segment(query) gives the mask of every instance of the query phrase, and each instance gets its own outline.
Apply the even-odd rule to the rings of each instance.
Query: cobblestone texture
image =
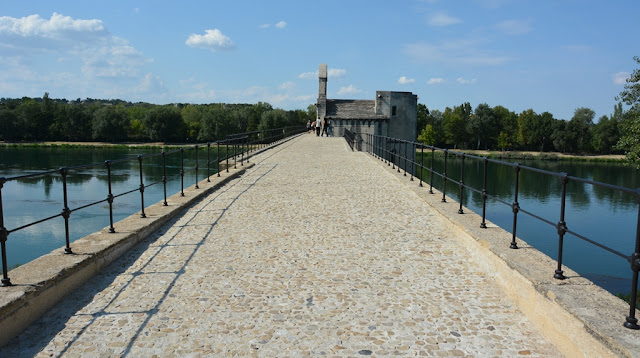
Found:
[[[352,153],[341,138],[321,138],[305,135],[254,158],[256,166],[185,212],[90,281],[0,351],[0,357],[39,356],[91,357],[244,356],[281,357],[325,356],[332,357],[392,356],[477,357],[560,356],[556,349],[544,341],[514,304],[504,299],[497,285],[475,266],[465,250],[423,201],[406,189],[364,153]]]

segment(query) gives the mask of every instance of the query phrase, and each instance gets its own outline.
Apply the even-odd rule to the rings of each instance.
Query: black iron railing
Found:
[[[429,193],[433,194],[433,180],[435,176],[442,178],[442,202],[446,202],[447,183],[450,182],[459,187],[459,203],[458,214],[464,214],[463,208],[464,190],[469,190],[482,196],[482,217],[480,227],[486,229],[486,204],[488,199],[498,202],[510,207],[513,215],[510,245],[511,249],[518,249],[516,238],[518,218],[519,213],[525,214],[543,223],[550,225],[556,229],[558,236],[558,252],[557,265],[554,272],[553,277],[560,280],[565,279],[562,267],[564,236],[568,233],[588,243],[606,251],[627,261],[630,265],[632,272],[629,314],[624,322],[624,326],[631,329],[640,329],[636,316],[636,305],[638,294],[638,279],[640,268],[640,205],[638,209],[638,217],[636,227],[635,247],[630,256],[569,229],[565,220],[565,208],[567,192],[567,183],[576,182],[618,191],[634,197],[637,203],[640,204],[640,188],[632,189],[572,176],[565,173],[559,173],[526,166],[516,163],[507,162],[468,154],[462,152],[439,148],[416,142],[364,133],[360,135],[365,142],[364,147],[367,152],[375,156],[400,173],[402,168],[406,177],[409,172],[411,181],[413,177],[414,170],[419,169],[421,173],[425,171],[429,173]],[[557,222],[550,221],[522,208],[518,200],[520,175],[523,171],[545,175],[557,178],[561,183],[562,189],[559,218]],[[489,164],[502,166],[511,167],[514,173],[514,197],[511,203],[505,201],[494,195],[490,195],[487,191],[487,168]],[[465,160],[474,160],[482,162],[483,168],[483,185],[482,189],[475,188],[465,184],[464,172]],[[460,159],[460,176],[458,180],[447,175],[447,162],[450,155]],[[444,154],[444,165],[442,173],[434,170],[434,157],[436,151]],[[424,164],[425,152],[431,152],[430,163]],[[424,186],[421,174],[419,186]],[[420,154],[420,161],[416,159],[418,150]],[[354,137],[359,134],[353,133]]]
[[[200,165],[199,152],[206,150],[206,176],[208,183],[212,175],[220,176],[220,170],[223,165],[228,173],[230,165],[237,169],[238,162],[242,165],[250,160],[251,155],[290,136],[303,132],[307,129],[303,126],[298,126],[242,133],[231,135],[222,140],[182,147],[178,149],[130,158],[111,160],[107,160],[102,163],[97,163],[67,167],[62,167],[58,169],[6,178],[0,177],[0,245],[2,260],[2,278],[0,282],[0,286],[12,286],[8,273],[6,242],[11,234],[38,224],[44,223],[59,217],[64,218],[65,234],[65,245],[64,252],[68,254],[73,253],[70,239],[70,215],[76,212],[103,203],[108,203],[109,211],[109,233],[115,233],[113,215],[114,211],[113,204],[119,197],[136,192],[140,193],[141,218],[146,218],[144,192],[149,187],[162,184],[164,188],[163,193],[163,205],[167,207],[167,181],[180,178],[180,194],[184,197],[185,152],[195,151],[195,166],[187,169],[193,170],[195,175],[195,188],[198,188]],[[63,195],[62,210],[59,214],[53,215],[10,229],[5,228],[2,200],[2,189],[5,183],[31,178],[50,176],[60,175],[62,180]],[[106,198],[74,208],[68,208],[67,178],[71,175],[85,169],[102,169],[106,171],[107,181]],[[114,165],[137,160],[139,168],[140,182],[138,187],[116,194],[112,193],[112,169]],[[149,159],[162,157],[162,179],[158,181],[145,183],[143,177],[143,166]],[[167,177],[167,156],[180,156],[180,171],[176,174]]]
[[[344,130],[344,134],[343,136],[349,145],[352,151],[354,150],[354,146],[356,145],[357,135],[356,133],[348,129],[346,129]]]

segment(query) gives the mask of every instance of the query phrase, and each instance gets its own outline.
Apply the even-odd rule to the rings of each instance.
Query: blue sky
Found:
[[[282,109],[305,108],[316,100],[318,87],[317,70],[320,63],[329,64],[328,98],[373,99],[376,90],[411,91],[429,108],[442,110],[469,101],[474,108],[479,104],[502,105],[518,113],[529,108],[539,113],[549,110],[556,118],[570,119],[576,107],[590,107],[598,117],[612,113],[616,95],[623,89],[624,80],[635,68],[634,56],[640,56],[640,31],[637,24],[640,8],[639,0],[409,0],[245,1],[140,1],[3,1],[0,7],[0,97],[40,97],[47,91],[52,98],[101,98],[158,103],[255,103],[262,100]]]

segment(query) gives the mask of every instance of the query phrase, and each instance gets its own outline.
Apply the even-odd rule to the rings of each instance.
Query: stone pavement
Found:
[[[111,265],[0,350],[0,357],[156,357],[245,356],[278,357],[324,356],[334,357],[389,356],[464,356],[468,357],[561,356],[556,349],[544,340],[513,303],[506,300],[497,285],[469,260],[468,252],[424,201],[404,186],[369,155],[350,151],[342,138],[321,138],[306,134],[251,159],[257,164],[242,175],[195,205]]]

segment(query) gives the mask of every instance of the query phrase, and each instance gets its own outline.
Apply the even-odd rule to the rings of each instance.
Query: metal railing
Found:
[[[410,180],[414,180],[413,174],[416,169],[429,172],[429,193],[433,194],[433,179],[435,175],[442,179],[442,202],[446,202],[447,182],[451,182],[457,186],[459,191],[459,204],[458,213],[463,214],[464,189],[482,195],[482,219],[479,226],[486,229],[486,202],[490,199],[510,207],[513,215],[510,249],[518,249],[516,238],[518,218],[519,213],[525,214],[556,229],[558,236],[558,253],[557,264],[553,277],[559,280],[565,279],[562,268],[564,235],[569,233],[587,243],[604,250],[627,261],[630,265],[632,272],[632,284],[630,298],[630,309],[623,326],[632,329],[640,329],[636,315],[636,304],[638,296],[638,279],[640,268],[640,205],[638,209],[638,217],[636,227],[635,247],[630,256],[569,229],[565,220],[565,213],[567,190],[567,183],[576,182],[609,189],[625,193],[635,198],[636,202],[640,204],[640,188],[632,189],[572,176],[565,173],[559,173],[526,166],[516,163],[502,161],[468,154],[461,152],[431,146],[416,142],[365,133],[360,135],[365,142],[363,146],[365,151],[375,156],[400,173],[402,168],[406,177],[409,172]],[[562,188],[559,217],[557,222],[550,221],[522,208],[518,202],[519,182],[521,172],[531,172],[554,177],[560,180]],[[489,163],[512,168],[515,177],[513,202],[509,203],[487,192],[487,168]],[[481,161],[483,166],[483,185],[482,189],[475,188],[465,184],[464,169],[466,159]],[[458,180],[447,175],[448,160],[449,156],[460,157],[460,176]],[[436,151],[444,153],[444,165],[442,173],[434,170],[434,159]],[[431,151],[430,163],[424,166],[425,150]],[[415,160],[420,149],[420,161]],[[421,174],[419,186],[424,186]]]
[[[198,188],[200,164],[199,153],[206,146],[206,178],[208,183],[212,175],[220,176],[221,166],[228,172],[231,165],[236,168],[239,161],[241,167],[245,161],[248,163],[252,154],[293,135],[303,132],[307,129],[303,126],[299,126],[233,134],[222,140],[182,147],[178,149],[157,153],[116,160],[107,160],[102,163],[96,163],[67,167],[46,171],[11,177],[0,177],[0,246],[2,262],[2,279],[0,279],[0,286],[12,286],[8,271],[6,243],[10,234],[60,217],[64,219],[65,235],[65,244],[64,253],[69,254],[73,253],[70,240],[70,215],[76,212],[103,203],[108,203],[109,211],[109,233],[115,233],[113,215],[114,211],[113,204],[115,200],[125,195],[136,192],[140,193],[141,218],[146,218],[144,194],[145,189],[163,183],[163,205],[168,207],[167,196],[167,181],[180,178],[180,195],[184,197],[185,152],[195,150],[195,166],[191,168],[195,174],[195,188]],[[61,212],[11,229],[5,228],[2,200],[2,189],[6,183],[24,179],[60,175],[62,180],[63,196]],[[107,195],[104,199],[96,201],[74,208],[69,208],[68,204],[67,180],[69,176],[82,170],[96,168],[106,170],[107,184],[105,191]],[[116,194],[112,193],[112,169],[114,165],[137,160],[139,169],[140,183],[138,187]],[[143,166],[146,160],[155,157],[162,157],[162,179],[158,181],[145,183],[143,177]],[[178,154],[180,158],[180,172],[171,176],[167,176],[167,157]],[[212,157],[215,161],[215,168],[212,168]],[[222,149],[225,155],[220,155]]]
[[[343,136],[349,145],[352,151],[354,150],[354,147],[356,143],[357,137],[356,138],[357,134],[356,133],[348,129],[346,129],[344,130],[344,134]]]

